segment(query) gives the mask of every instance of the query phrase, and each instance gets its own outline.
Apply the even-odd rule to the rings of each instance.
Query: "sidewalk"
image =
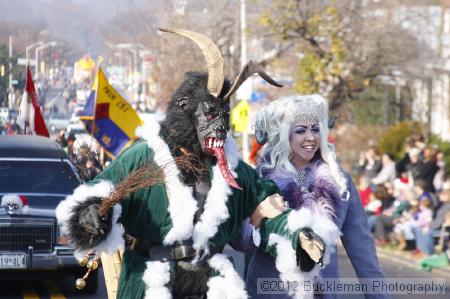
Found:
[[[422,259],[419,259],[413,256],[412,256],[411,252],[407,251],[401,251],[393,248],[387,247],[377,246],[377,255],[381,258],[389,260],[403,265],[411,268],[420,269],[420,263]],[[441,275],[445,277],[450,278],[450,266],[442,268],[433,268],[431,272]]]

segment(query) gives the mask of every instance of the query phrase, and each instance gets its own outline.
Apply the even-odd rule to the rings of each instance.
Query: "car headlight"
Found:
[[[60,230],[60,226],[58,224],[57,228],[57,232],[56,237],[57,235],[56,243],[60,245],[69,245],[69,240],[68,236],[64,235],[62,235]]]

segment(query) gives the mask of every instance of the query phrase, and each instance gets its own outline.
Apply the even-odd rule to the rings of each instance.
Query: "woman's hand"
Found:
[[[274,195],[269,196],[263,201],[259,204],[251,216],[250,221],[253,226],[258,227],[264,218],[273,218],[277,216],[281,213],[288,208],[284,199],[281,195],[277,194],[272,194]]]

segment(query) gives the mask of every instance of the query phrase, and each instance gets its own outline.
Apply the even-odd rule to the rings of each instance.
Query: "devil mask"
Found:
[[[282,86],[272,79],[256,64],[251,61],[246,64],[231,84],[223,77],[223,59],[218,49],[208,37],[198,33],[181,29],[161,29],[164,32],[169,32],[189,38],[199,46],[207,60],[208,73],[187,72],[180,86],[172,96],[168,107],[166,119],[162,126],[167,133],[169,146],[173,149],[183,147],[198,157],[204,159],[215,157],[220,170],[227,183],[234,188],[240,189],[229,169],[224,150],[224,146],[228,130],[229,98],[250,75],[257,73],[269,83],[278,87]]]

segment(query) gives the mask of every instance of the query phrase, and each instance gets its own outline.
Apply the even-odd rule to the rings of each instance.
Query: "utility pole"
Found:
[[[241,68],[245,65],[247,61],[247,43],[246,28],[247,28],[246,21],[246,0],[240,0],[240,18],[241,50]],[[248,162],[249,150],[249,144],[247,128],[245,128],[242,133],[242,146],[243,160]],[[240,100],[245,101],[249,100],[245,94]],[[251,78],[249,78],[247,84],[251,84]]]
[[[12,37],[10,34],[9,39],[9,74],[8,93],[8,105],[9,109],[12,109],[14,107],[15,101],[15,97],[13,88],[13,84],[12,79],[13,81],[12,74]]]
[[[12,89],[12,37],[10,34],[9,39],[9,87],[8,85],[10,92]]]

